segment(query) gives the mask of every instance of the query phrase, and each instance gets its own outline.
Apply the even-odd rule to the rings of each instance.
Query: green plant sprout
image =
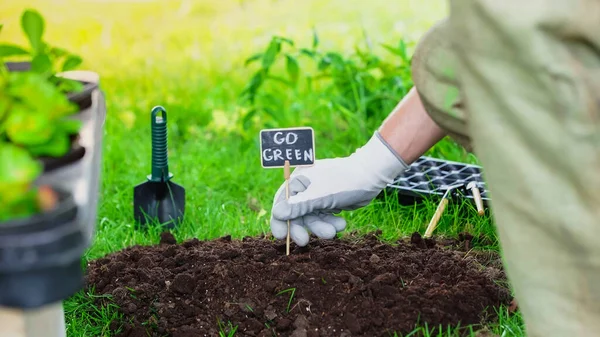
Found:
[[[131,298],[138,299],[136,295],[134,294],[136,294],[136,290],[133,288],[129,287],[125,287],[130,293],[129,295]]]
[[[219,328],[219,337],[231,337],[235,336],[235,334],[238,328],[238,326],[233,326],[231,322],[228,321],[228,326],[226,327],[224,323],[219,319],[217,319],[217,321]]]
[[[401,287],[404,288],[406,287],[406,283],[403,278],[400,278]]]
[[[275,329],[275,323],[269,320],[269,322],[265,322],[264,324],[267,329],[271,330],[272,335],[273,337],[277,337],[277,335]]]
[[[72,137],[78,133],[82,125],[80,121],[67,118],[78,111],[78,106],[69,100],[66,93],[79,91],[82,87],[81,83],[59,76],[60,72],[72,70],[78,67],[82,61],[80,57],[72,54],[63,49],[51,46],[44,41],[45,20],[36,10],[26,9],[21,16],[21,28],[30,44],[27,48],[7,43],[0,43],[0,152],[2,160],[0,164],[0,221],[29,216],[38,213],[42,210],[38,190],[31,186],[43,171],[43,167],[37,159],[41,157],[62,157],[70,150]],[[22,71],[9,71],[5,62],[9,59],[23,60],[30,62],[30,69]]]
[[[296,290],[296,288],[288,288],[277,293],[276,296],[289,292],[291,292],[286,310],[287,313],[291,312],[290,311],[291,304],[293,300]]]

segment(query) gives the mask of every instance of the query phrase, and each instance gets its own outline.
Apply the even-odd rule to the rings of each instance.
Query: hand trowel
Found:
[[[165,109],[161,106],[155,106],[151,112],[151,129],[152,149],[151,174],[147,176],[147,181],[140,184],[134,187],[134,218],[139,224],[143,226],[156,221],[163,226],[170,229],[174,228],[183,219],[185,207],[185,189],[172,181],[173,175],[169,170],[168,163],[167,136],[167,114]]]

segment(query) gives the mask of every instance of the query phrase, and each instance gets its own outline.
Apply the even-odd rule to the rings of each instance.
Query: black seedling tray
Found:
[[[475,181],[482,197],[484,206],[486,206],[489,200],[487,187],[482,177],[482,169],[480,166],[422,156],[410,165],[409,169],[402,174],[392,183],[388,185],[388,192],[397,193],[401,204],[410,204],[434,197],[441,198],[446,191],[445,186],[450,186],[460,184],[465,184],[462,188],[454,190],[450,194],[452,199],[468,199],[474,203],[473,197],[470,191],[465,189],[468,183]]]

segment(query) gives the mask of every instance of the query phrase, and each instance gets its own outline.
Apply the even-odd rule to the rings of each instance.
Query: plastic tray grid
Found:
[[[489,201],[488,191],[482,176],[482,169],[480,166],[422,156],[408,167],[410,168],[388,185],[388,188],[403,196],[407,197],[420,199],[432,196],[437,196],[441,197],[446,191],[447,186],[459,184],[464,184],[464,188],[469,183],[474,181],[479,189],[484,202]],[[460,195],[462,198],[473,199],[472,194],[462,189]]]

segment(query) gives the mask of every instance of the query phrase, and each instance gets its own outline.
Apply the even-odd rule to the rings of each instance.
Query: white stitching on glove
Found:
[[[316,160],[314,166],[296,168],[291,175],[289,185],[290,198],[286,201],[285,190],[285,183],[281,185],[274,197],[271,219],[271,230],[274,237],[278,239],[285,239],[287,234],[287,220],[290,220],[290,237],[299,246],[305,246],[309,240],[308,229],[319,238],[328,239],[335,237],[336,233],[345,229],[346,225],[346,219],[333,215],[343,210],[353,210],[366,206],[390,183],[400,174],[408,168],[404,162],[376,132],[366,144],[347,157],[320,160]]]

